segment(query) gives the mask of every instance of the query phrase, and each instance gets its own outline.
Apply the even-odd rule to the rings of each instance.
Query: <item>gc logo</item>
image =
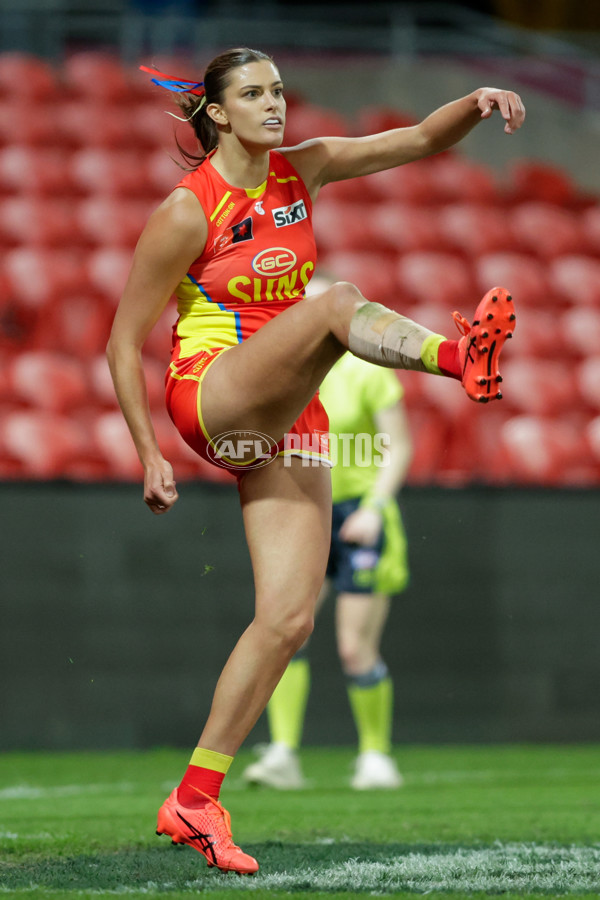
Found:
[[[252,268],[260,275],[274,277],[282,275],[293,269],[297,262],[297,258],[294,252],[286,248],[279,247],[275,247],[262,251],[256,255],[252,262]]]

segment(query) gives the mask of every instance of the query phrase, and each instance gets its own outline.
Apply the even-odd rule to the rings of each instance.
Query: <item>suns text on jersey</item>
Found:
[[[302,266],[277,277],[250,277],[243,275],[235,276],[229,280],[227,287],[230,296],[245,303],[279,300],[294,299],[303,293],[311,278],[316,264],[312,261],[307,261]]]

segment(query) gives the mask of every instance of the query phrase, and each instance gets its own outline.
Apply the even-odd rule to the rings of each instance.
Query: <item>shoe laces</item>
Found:
[[[228,837],[234,849],[241,849],[237,845],[233,844],[231,824],[231,818],[229,812],[213,797],[193,785],[193,788],[196,792],[204,797],[218,810],[220,817],[216,819],[217,828],[221,822],[224,826]],[[210,814],[209,810],[205,808],[208,814]]]
[[[471,330],[471,325],[468,320],[457,311],[452,312],[452,317],[455,323],[457,328],[462,335],[468,335]]]

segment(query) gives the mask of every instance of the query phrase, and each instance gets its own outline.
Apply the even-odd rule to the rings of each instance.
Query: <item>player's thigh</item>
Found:
[[[324,580],[329,549],[331,526],[331,493],[330,470],[322,465],[308,465],[300,457],[277,457],[271,464],[245,474],[239,483],[245,531],[253,569],[256,597],[256,616],[273,622],[284,621],[287,617],[296,615],[313,617],[317,600]]]
[[[352,313],[366,301],[353,285],[336,285],[324,294],[302,300],[269,321],[243,342],[224,353],[212,364],[203,381],[202,398],[202,414],[208,432],[214,435],[231,428],[252,429],[267,432],[278,438],[298,417],[316,391],[332,365],[343,353],[347,344],[347,330]],[[333,333],[333,327],[345,341],[346,345]]]

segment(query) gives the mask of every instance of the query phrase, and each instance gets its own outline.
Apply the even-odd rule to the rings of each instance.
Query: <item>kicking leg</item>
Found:
[[[337,283],[322,294],[305,298],[267,323],[247,340],[221,355],[206,373],[202,395],[202,412],[207,431],[214,435],[230,429],[263,431],[278,441],[291,426],[311,399],[327,372],[346,349],[376,364],[388,367],[418,370],[460,379],[472,400],[494,399],[499,396],[497,359],[505,339],[513,335],[514,317],[510,295],[502,287],[490,291],[479,304],[472,329],[458,341],[451,341],[376,303],[371,303],[351,284]]]

